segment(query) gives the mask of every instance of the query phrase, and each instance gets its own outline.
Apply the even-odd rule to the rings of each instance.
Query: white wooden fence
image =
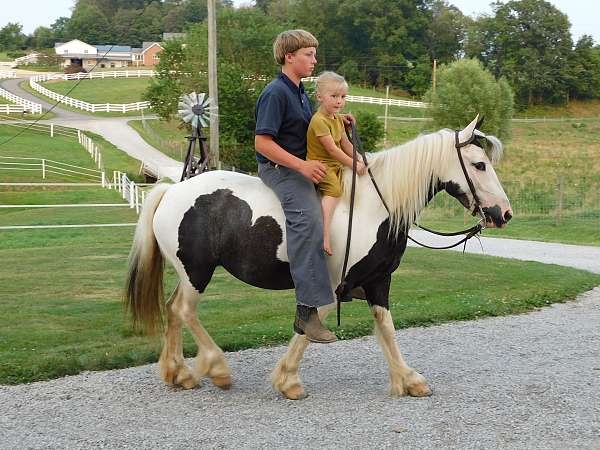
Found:
[[[0,70],[0,78],[16,78],[16,73],[17,72],[13,71]]]
[[[88,73],[82,72],[70,74],[61,74],[56,76],[66,80],[94,79],[117,78],[130,78],[153,77],[157,75],[157,72],[150,70],[136,70],[132,71],[126,70],[128,71],[110,71],[90,72]]]
[[[118,171],[113,171],[113,182],[112,184],[117,191],[121,193],[123,199],[124,199],[129,203],[130,208],[134,208],[138,214],[146,196],[146,192],[140,188],[140,186],[133,181],[129,179],[125,173]]]
[[[0,87],[0,96],[22,107],[21,111],[16,110],[10,112],[21,112],[24,110],[29,111],[33,113],[42,113],[42,105],[38,103],[35,103],[15,95],[8,91]]]
[[[0,156],[0,170],[33,171],[41,172],[42,179],[46,179],[48,174],[55,174],[67,177],[81,179],[91,182],[98,183],[103,187],[111,188],[106,179],[105,172],[100,170],[91,169],[75,165],[65,163],[49,159],[22,157],[18,157]]]
[[[40,93],[54,100],[67,105],[90,112],[120,112],[125,113],[131,111],[139,111],[150,107],[150,102],[146,101],[126,104],[113,104],[109,103],[95,104],[90,103],[62,95],[48,89],[38,83],[55,79],[63,79],[64,75],[56,74],[42,74],[31,77],[29,81],[31,88]],[[99,71],[96,75],[103,73]]]

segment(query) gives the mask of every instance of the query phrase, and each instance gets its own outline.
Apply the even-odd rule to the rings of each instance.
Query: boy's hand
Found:
[[[326,174],[326,168],[324,164],[320,161],[316,160],[305,160],[299,170],[301,174],[307,178],[312,182],[316,184],[322,181]]]

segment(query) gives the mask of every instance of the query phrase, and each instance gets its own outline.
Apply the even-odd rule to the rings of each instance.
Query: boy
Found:
[[[320,204],[313,184],[322,181],[327,169],[319,160],[306,161],[306,133],[313,113],[310,103],[300,79],[312,75],[316,60],[317,39],[305,30],[290,30],[282,33],[274,40],[273,51],[275,59],[281,67],[281,73],[261,93],[256,106],[255,148],[259,165],[259,178],[272,189],[281,202],[286,218],[287,247],[291,274],[295,285],[297,306],[294,331],[299,334],[304,334],[310,342],[327,343],[337,341],[336,336],[322,325],[316,309],[334,301],[322,245],[323,230]]]

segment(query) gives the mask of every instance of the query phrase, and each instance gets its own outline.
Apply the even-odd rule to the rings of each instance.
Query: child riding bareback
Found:
[[[321,106],[312,118],[307,133],[307,160],[319,160],[326,166],[326,173],[324,177],[318,184],[318,189],[322,195],[321,202],[323,217],[324,238],[323,243],[324,251],[329,255],[333,255],[330,239],[330,226],[333,213],[342,194],[342,175],[344,166],[352,168],[353,161],[352,156],[353,146],[346,135],[343,120],[338,114],[344,106],[348,89],[348,85],[343,77],[331,71],[327,71],[320,74],[316,82],[316,97]],[[366,168],[362,161],[357,161],[357,172],[360,176],[365,173]]]

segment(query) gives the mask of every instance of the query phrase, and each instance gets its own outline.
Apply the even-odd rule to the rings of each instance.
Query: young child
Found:
[[[334,210],[342,193],[342,178],[343,166],[352,167],[353,162],[352,157],[353,147],[346,135],[342,119],[338,114],[344,106],[348,85],[343,77],[331,71],[327,71],[320,74],[316,83],[316,97],[320,105],[319,109],[313,116],[307,132],[307,160],[320,160],[326,167],[326,175],[317,186],[322,196],[321,203],[322,207],[324,235],[324,250],[329,256],[333,254],[330,241],[330,225]],[[366,168],[360,159],[357,163],[357,172],[360,176],[365,173]]]

